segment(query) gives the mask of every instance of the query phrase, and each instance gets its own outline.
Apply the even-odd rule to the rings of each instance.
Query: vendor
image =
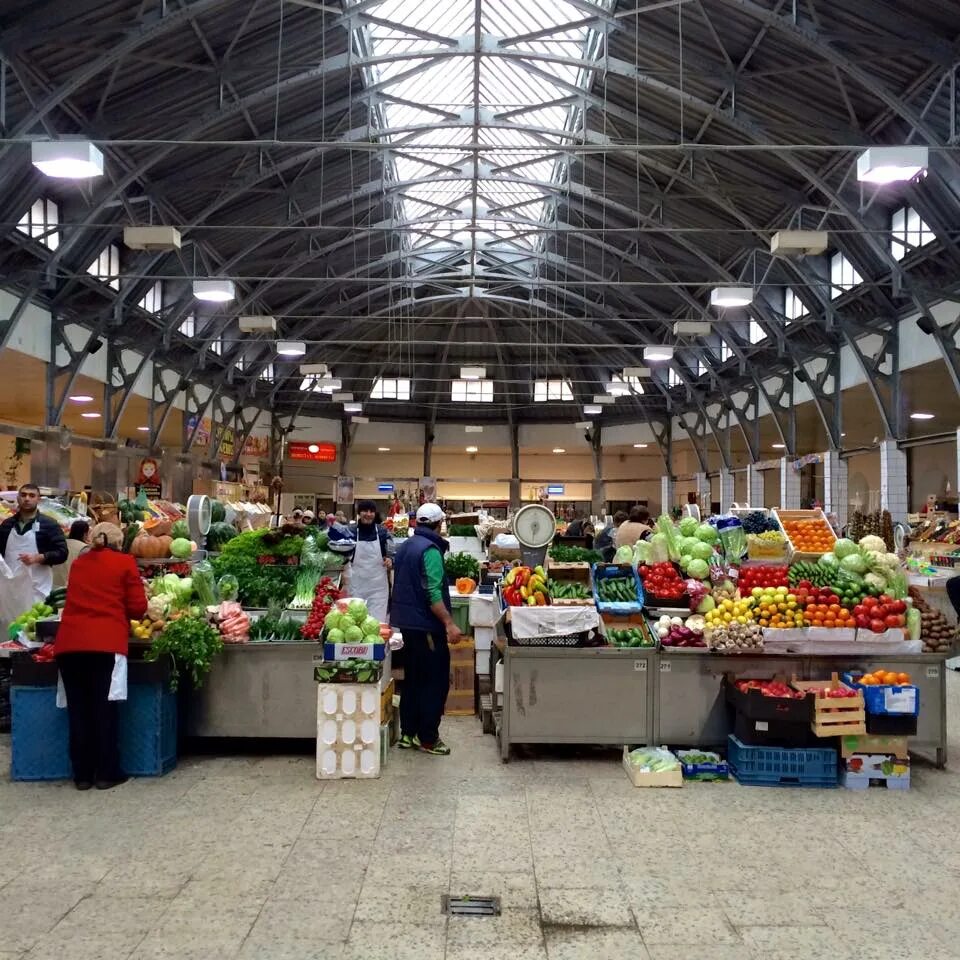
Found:
[[[53,567],[64,563],[68,557],[68,547],[62,531],[55,521],[39,513],[40,492],[36,484],[26,483],[19,488],[17,501],[18,511],[0,524],[0,552],[11,571],[16,574],[21,568],[28,568],[32,582],[34,602],[42,602],[53,589]]]
[[[628,546],[632,547],[639,541],[648,537],[653,530],[649,524],[650,515],[647,510],[635,505],[630,511],[627,521],[621,524],[616,532],[615,543],[617,548]]]
[[[82,519],[73,522],[66,541],[68,552],[67,562],[53,569],[54,588],[63,588],[67,586],[70,570],[74,561],[91,543],[91,530],[89,521]]]
[[[390,591],[389,577],[394,549],[393,540],[388,531],[382,526],[375,504],[368,499],[358,503],[358,521],[350,526],[350,531],[356,541],[349,577],[351,595],[365,601],[370,615],[382,623],[386,623]]]

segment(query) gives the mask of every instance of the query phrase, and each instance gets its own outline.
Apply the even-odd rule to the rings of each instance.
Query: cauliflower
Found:
[[[887,584],[884,577],[875,572],[872,572],[865,575],[864,580],[864,584],[869,587],[880,590],[881,592],[886,590]]]
[[[860,539],[859,546],[870,552],[877,552],[882,554],[886,554],[886,545],[881,537],[873,535],[869,535]]]
[[[868,551],[867,554],[869,567],[871,571],[888,578],[899,569],[900,565],[898,557],[894,554],[887,553],[884,551]]]
[[[161,593],[154,596],[148,601],[147,616],[153,620],[163,620],[169,612],[171,608],[175,603],[176,599],[172,594]]]

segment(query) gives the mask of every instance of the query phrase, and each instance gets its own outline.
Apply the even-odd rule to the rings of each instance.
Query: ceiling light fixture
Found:
[[[903,146],[872,147],[864,151],[859,157],[857,163],[857,177],[859,181],[882,185],[894,182],[911,180],[927,169],[929,161],[929,151],[926,146],[907,145]]]
[[[557,447],[553,449],[552,453],[557,454],[565,454],[566,452],[565,448],[561,448]]]
[[[910,414],[910,418],[914,420],[925,421],[934,419],[935,415],[931,413],[927,412],[915,412]]]
[[[69,400],[76,403],[86,403],[94,401],[94,397],[89,395],[77,394],[79,395],[73,395],[69,397]]]
[[[668,361],[672,359],[674,355],[674,348],[670,345],[645,346],[643,355],[645,360],[649,362],[659,362]]]
[[[361,413],[363,408],[362,402],[350,402],[344,403],[343,408],[345,413]]]
[[[469,453],[474,454],[478,452],[478,447],[474,446],[467,446],[465,449],[467,453]]]
[[[97,412],[90,411],[81,413],[81,417],[88,419],[96,419],[101,417],[101,413]]]
[[[711,322],[706,321],[684,320],[677,320],[673,326],[673,331],[674,335],[703,336],[710,335],[712,328]]]
[[[460,379],[467,380],[480,380],[486,378],[486,368],[478,366],[467,366],[460,368]]]
[[[631,390],[629,384],[617,381],[611,381],[604,384],[604,388],[607,394],[613,397],[626,396],[630,394]]]
[[[193,280],[193,293],[195,298],[205,302],[222,303],[232,301],[235,296],[235,286],[232,280],[213,278],[215,279]]]
[[[328,365],[323,363],[315,363],[313,364],[301,364],[299,368],[300,373],[306,376],[313,375],[322,377],[327,375],[329,371]]]
[[[623,370],[621,375],[623,379],[628,381],[632,378],[650,378],[652,371],[647,367],[625,367]]]
[[[129,226],[124,228],[123,239],[125,246],[130,249],[152,252],[161,252],[181,249],[182,240],[180,231],[175,227],[159,225],[160,226]]]
[[[245,333],[266,332],[276,332],[277,326],[276,318],[272,316],[258,315],[250,315],[238,317],[238,324],[240,331]]]
[[[741,307],[750,304],[754,298],[754,292],[751,287],[741,286],[721,286],[713,289],[711,293],[711,305],[716,307],[725,308]]]
[[[648,447],[648,443],[636,443],[632,446],[636,449],[644,449]]]
[[[586,416],[594,416],[602,413],[602,406],[598,404],[586,404],[583,409]]]
[[[382,447],[378,447],[378,452],[390,452],[390,448],[381,446]]]
[[[602,405],[608,405],[616,403],[616,397],[605,394],[593,395],[593,404]]]
[[[782,443],[775,443],[771,445],[773,449],[785,449],[786,445]]]
[[[137,429],[140,432],[148,432],[150,431],[150,427],[148,426],[138,426]]]
[[[100,150],[88,141],[76,140],[60,140],[58,141],[36,141],[31,144],[31,158],[34,166],[49,177],[63,179],[85,179],[103,175],[103,156]]]
[[[277,341],[277,351],[278,355],[286,357],[301,357],[305,355],[306,351],[306,344],[301,341]]]
[[[770,249],[771,254],[790,257],[791,256],[819,255],[825,252],[829,243],[829,235],[827,231],[798,230],[785,230],[775,233],[771,240]]]
[[[326,377],[317,381],[314,389],[318,392],[329,394],[333,394],[341,390],[342,386],[342,381],[338,378]]]

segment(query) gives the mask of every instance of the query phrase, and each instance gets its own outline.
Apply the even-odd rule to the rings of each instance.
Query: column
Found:
[[[509,489],[510,513],[516,512],[520,507],[522,498],[521,493],[521,482],[519,478],[511,478]]]
[[[847,461],[841,458],[839,452],[834,449],[825,453],[823,462],[824,470],[824,508],[826,513],[835,513],[838,517],[841,528],[847,524],[849,500],[848,487],[848,466]]]
[[[720,507],[721,513],[727,513],[735,499],[735,486],[733,472],[723,467],[720,472]]]
[[[765,502],[764,479],[763,473],[756,464],[750,464],[747,468],[747,502],[752,507],[761,508],[766,506]]]
[[[698,506],[700,506],[701,514],[704,519],[711,514],[711,489],[710,482],[705,472],[699,472],[694,475],[695,488]]]
[[[888,439],[880,442],[880,507],[890,512],[893,522],[905,522],[909,508],[908,499],[907,460],[906,452],[899,449],[896,441]]]
[[[602,519],[605,513],[606,505],[605,482],[602,480],[592,480],[591,491],[591,514]]]
[[[661,513],[669,515],[675,504],[675,482],[673,477],[663,475],[661,478]]]
[[[30,480],[39,486],[50,488],[55,491],[68,491],[71,487],[70,467],[71,455],[71,435],[69,430],[58,428],[51,428],[44,432],[42,439],[31,439],[29,464],[30,470]]]
[[[779,506],[785,509],[800,509],[800,474],[793,469],[792,460],[783,456],[780,460],[780,501]]]

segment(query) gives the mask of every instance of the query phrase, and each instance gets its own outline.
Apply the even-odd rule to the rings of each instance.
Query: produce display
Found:
[[[875,633],[882,633],[891,629],[903,629],[906,625],[906,615],[907,607],[905,601],[897,600],[882,594],[879,598],[873,597],[867,597],[862,603],[854,607],[853,614],[857,627],[861,629],[868,629]]]
[[[213,619],[219,630],[223,643],[245,643],[249,641],[250,625],[250,617],[242,608],[240,604],[234,601],[223,601],[216,607],[211,608]]]
[[[763,631],[761,625],[752,622],[742,623],[738,621],[733,621],[728,623],[717,626],[708,625],[704,632],[704,638],[709,649],[713,651],[725,653],[748,652],[758,652],[763,650]]]
[[[447,530],[447,537],[464,537],[477,538],[477,529],[475,524],[450,524]]]
[[[800,553],[819,554],[829,552],[833,547],[836,538],[827,521],[822,518],[808,518],[804,519],[784,519],[783,524],[784,530],[794,549]]]
[[[300,629],[300,636],[305,640],[319,640],[322,635],[325,619],[342,595],[335,582],[329,577],[324,577],[318,582],[310,612],[306,621]]]
[[[552,579],[548,581],[549,594],[553,602],[578,600],[580,601],[592,599],[592,594],[589,588],[585,583],[579,582],[560,582]]]
[[[473,593],[477,587],[477,581],[470,577],[461,577],[456,580],[455,584],[455,588],[460,595],[468,595]]]
[[[550,599],[546,573],[540,565],[533,569],[523,566],[517,566],[511,568],[502,580],[503,586],[502,594],[505,602],[508,606],[543,606],[550,604]]]
[[[8,631],[9,639],[16,639],[22,631],[33,642],[36,637],[36,621],[53,616],[56,612],[52,606],[44,602],[35,604],[11,622]]]
[[[752,595],[753,588],[772,588],[790,586],[788,572],[790,568],[787,564],[753,564],[740,567],[738,585],[742,593]]]
[[[303,639],[301,633],[302,625],[295,620],[289,619],[281,613],[269,613],[252,622],[249,629],[249,642],[253,643],[264,642],[297,642]]]
[[[323,620],[323,635],[326,641],[336,644],[341,643],[382,643],[384,639],[381,634],[381,623],[369,614],[366,603],[362,600],[354,598],[347,603],[346,610],[342,610],[335,603]]]
[[[782,535],[782,531],[775,517],[763,511],[757,510],[741,516],[740,520],[746,534],[759,536],[768,533],[774,533]]]
[[[678,771],[682,768],[679,759],[672,753],[664,748],[650,747],[642,747],[629,752],[628,759],[631,766],[641,773],[657,773]]]
[[[755,690],[765,697],[785,699],[803,699],[806,695],[803,691],[795,689],[784,681],[779,679],[765,680],[738,680],[735,685],[739,691],[746,694]]]
[[[584,563],[591,564],[602,562],[603,557],[600,551],[580,547],[554,544],[549,549],[549,558],[558,563]]]
[[[379,679],[382,669],[379,662],[361,659],[348,659],[337,661],[324,661],[314,667],[314,677],[317,682],[324,683],[369,683]]]
[[[767,531],[760,534],[752,534],[747,537],[747,555],[752,560],[775,559],[782,559],[788,552],[789,544],[784,534],[780,531]]]
[[[154,632],[150,648],[145,655],[145,659],[152,661],[169,654],[172,658],[170,689],[178,689],[182,669],[187,671],[195,689],[200,687],[211,667],[214,657],[223,649],[223,640],[219,631],[202,616],[187,614],[169,620],[162,629]]]
[[[298,525],[285,525],[276,530],[258,530],[241,533],[223,545],[220,554],[211,560],[217,578],[229,575],[236,578],[238,589],[237,599],[246,608],[267,608],[273,600],[286,607],[296,594],[296,584],[300,556],[304,546],[303,528]]]
[[[631,572],[621,576],[607,576],[598,578],[595,585],[598,598],[603,602],[618,603],[634,603],[638,602],[636,583]]]
[[[908,620],[913,619],[911,638],[922,640],[924,652],[935,653],[947,653],[952,651],[958,639],[958,628],[948,620],[943,612],[932,607],[925,601],[921,592],[915,588],[910,588],[910,595],[914,608],[908,612]]]
[[[857,676],[856,681],[858,684],[866,686],[895,686],[910,685],[912,681],[909,673],[902,672],[886,671],[882,669],[878,669],[870,673],[863,674]]]
[[[887,510],[865,513],[860,510],[855,510],[849,523],[849,537],[857,542],[868,536],[873,536],[883,541],[886,551],[892,552],[894,548],[893,523],[891,514]]]
[[[832,628],[844,627],[848,628],[856,626],[853,611],[841,605],[840,597],[829,587],[815,587],[807,581],[801,581],[795,592],[798,604],[803,611],[805,620],[810,626]]]
[[[683,598],[687,592],[684,581],[672,563],[667,561],[650,565],[642,565],[638,567],[638,573],[643,584],[646,600],[649,605],[656,605],[658,601],[666,603],[675,603]]]
[[[467,553],[448,553],[444,559],[445,572],[448,580],[453,583],[462,578],[469,578],[478,583],[481,575],[480,565],[476,558]]]
[[[759,591],[758,597],[744,597],[741,599],[720,601],[715,607],[704,615],[705,624],[710,627],[721,626],[732,623],[748,624],[754,620],[754,609],[760,596],[764,595],[762,588],[754,588]]]
[[[805,626],[804,612],[800,607],[796,595],[788,592],[786,586],[776,588],[754,588],[752,598],[755,602],[753,613],[758,626],[776,629],[786,629]]]
[[[704,632],[706,624],[704,616],[694,615],[684,618],[663,614],[656,622],[655,630],[662,647],[670,647],[689,648],[706,647]]]
[[[632,628],[607,628],[606,637],[613,646],[637,648],[654,646],[654,642],[642,627],[634,627]]]

